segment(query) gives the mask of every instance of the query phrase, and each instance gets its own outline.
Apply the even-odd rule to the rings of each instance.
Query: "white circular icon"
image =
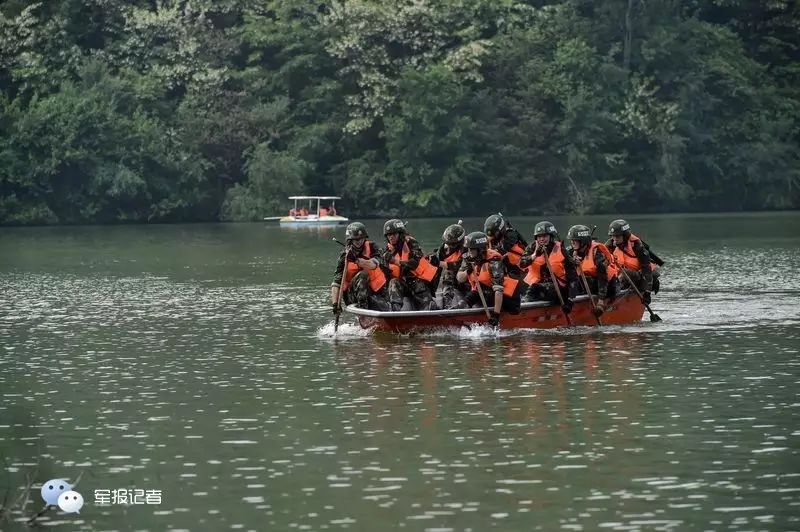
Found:
[[[68,491],[61,494],[58,498],[58,505],[65,513],[78,513],[84,503],[83,497],[77,491]]]
[[[41,491],[42,497],[46,504],[50,505],[54,505],[58,504],[58,499],[60,495],[72,489],[72,487],[66,480],[60,479],[52,479],[43,484]]]

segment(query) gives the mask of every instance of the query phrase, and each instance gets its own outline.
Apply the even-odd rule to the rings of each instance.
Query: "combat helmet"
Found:
[[[482,232],[477,231],[471,233],[466,236],[464,240],[464,244],[467,249],[476,249],[482,252],[488,248],[488,238],[486,234]]]
[[[354,240],[364,238],[368,238],[367,230],[364,224],[360,222],[353,222],[348,225],[346,229],[345,236],[347,241]]]
[[[629,237],[631,233],[630,229],[630,225],[623,219],[618,219],[611,222],[609,226],[608,235],[611,236],[622,236]]]
[[[445,229],[442,238],[443,243],[447,244],[448,246],[455,247],[462,243],[464,239],[465,234],[465,230],[463,226],[459,224],[452,224]]]
[[[383,232],[385,236],[395,233],[402,235],[406,235],[406,228],[405,224],[402,220],[396,219],[391,219],[386,221],[383,228]]]
[[[534,238],[545,234],[550,235],[552,240],[558,240],[558,233],[553,223],[546,221],[542,221],[537,223],[534,229]]]
[[[484,231],[486,235],[493,238],[501,235],[508,225],[502,215],[498,213],[492,215],[487,218],[484,224]]]
[[[585,246],[589,244],[592,240],[592,230],[584,225],[573,225],[567,232],[567,240],[576,240],[581,243],[581,246]]]

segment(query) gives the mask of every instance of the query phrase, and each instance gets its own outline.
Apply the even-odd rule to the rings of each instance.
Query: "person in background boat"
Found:
[[[328,211],[328,215],[331,216],[337,216],[337,212],[334,204],[333,203],[329,206]]]
[[[424,256],[423,252],[416,239],[407,234],[405,223],[398,219],[390,219],[384,225],[384,232],[387,242],[382,258],[384,266],[389,269],[391,276],[388,285],[389,301],[393,311],[398,311],[402,309],[404,296],[408,296],[416,310],[439,310],[432,296],[431,284],[437,272],[437,268],[430,264]]]
[[[569,314],[572,310],[573,300],[578,290],[578,279],[575,267],[564,244],[559,239],[555,226],[550,221],[542,221],[536,224],[534,231],[534,243],[527,247],[520,263],[527,273],[523,280],[526,286],[524,301],[546,300],[556,303],[561,303],[556,290],[560,291],[564,303],[562,309],[565,314]],[[551,271],[555,276],[558,286],[553,286]],[[545,259],[545,249],[549,260],[547,265]]]
[[[432,281],[433,292],[435,297],[437,284],[441,288],[442,298],[442,308],[452,308],[457,292],[462,298],[469,288],[466,283],[457,283],[456,275],[461,266],[464,252],[464,242],[465,230],[460,223],[448,226],[444,231],[442,238],[442,245],[433,253],[427,257],[428,261],[439,270],[436,278]]]
[[[513,314],[518,314],[520,310],[519,280],[508,276],[502,255],[498,251],[489,248],[489,237],[483,232],[472,232],[465,237],[464,247],[468,249],[456,278],[459,283],[469,283],[471,290],[456,308],[469,308],[473,306],[482,304],[478,290],[482,290],[490,312],[489,324],[495,327],[499,325],[501,309]]]
[[[599,317],[615,298],[618,290],[617,270],[610,252],[605,245],[592,239],[592,232],[590,228],[584,225],[575,225],[569,228],[567,236],[571,247],[570,252],[578,273],[583,272],[592,293],[597,296],[597,302],[595,308],[595,314]]]
[[[622,219],[611,221],[608,233],[610,239],[605,243],[613,255],[617,266],[623,268],[633,282],[642,293],[643,299],[646,304],[651,304],[651,292],[658,293],[660,285],[659,279],[660,273],[659,266],[664,265],[663,261],[650,251],[649,246],[637,236],[631,232],[629,223]],[[626,277],[621,274],[620,279],[623,288],[627,287],[628,283]]]
[[[320,217],[328,216],[329,212],[327,208],[324,207],[320,207],[319,214]]]
[[[519,232],[499,213],[489,216],[484,223],[484,231],[490,240],[490,247],[502,254],[509,275],[516,278],[522,278],[523,274],[523,270],[520,266],[520,261],[526,247],[527,243]]]
[[[386,273],[380,266],[377,246],[369,240],[365,225],[359,222],[353,222],[346,227],[346,248],[340,254],[331,286],[331,303],[335,315],[342,310],[337,306],[340,283],[343,291],[342,298],[345,304],[355,304],[359,307],[383,311],[391,310],[388,303],[388,277]],[[347,257],[347,262],[345,271],[345,257]]]

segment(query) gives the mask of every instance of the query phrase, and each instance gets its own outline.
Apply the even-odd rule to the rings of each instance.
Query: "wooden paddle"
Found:
[[[597,312],[597,306],[592,296],[588,281],[580,266],[580,263],[576,263],[576,269],[581,277],[585,290],[591,301],[595,317],[598,325],[602,325],[602,323]],[[591,230],[589,248],[586,253],[592,253],[591,243],[591,239],[597,227],[596,225],[593,225]]]
[[[477,268],[477,272],[475,274],[475,286],[478,291],[478,297],[481,298],[481,303],[483,306],[483,310],[486,314],[486,319],[488,320],[492,319],[492,315],[489,312],[489,308],[486,304],[486,296],[483,295],[483,288],[481,288],[481,283],[478,279],[480,269],[484,266],[482,265]]]
[[[651,310],[649,304],[645,303],[644,299],[642,294],[638,288],[633,282],[627,273],[625,269],[619,262],[615,260],[616,265],[625,277],[630,285],[633,289],[649,313],[651,322],[659,322],[663,320]]]
[[[334,335],[337,333],[341,314],[342,313],[341,300],[342,302],[343,292],[342,288],[343,286],[344,280],[347,274],[348,257],[350,249],[350,246],[345,246],[344,266],[342,274],[342,279],[340,280],[339,289],[337,297],[335,316]],[[342,243],[334,238],[332,239],[340,244]]]
[[[542,247],[542,248],[545,259],[545,262],[557,295],[561,305],[563,312],[567,322],[568,326],[573,326],[572,322],[568,314],[563,311],[563,307],[565,304],[563,297],[561,293],[560,288],[555,275],[552,270],[550,266],[549,259],[549,255],[546,248],[546,245]]]
[[[577,270],[582,281],[582,283],[591,302],[593,309],[594,313],[593,313],[598,325],[601,326],[603,325],[597,312],[597,306],[591,292],[589,284],[587,279],[580,265],[576,265],[576,270]]]

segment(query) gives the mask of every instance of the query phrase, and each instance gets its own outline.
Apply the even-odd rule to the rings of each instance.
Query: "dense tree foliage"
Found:
[[[800,208],[800,4],[789,0],[312,0],[52,0],[36,2],[0,1],[0,223],[12,224],[249,219],[284,212],[286,195],[341,193],[347,215],[481,215],[497,209],[510,213],[775,209]]]

